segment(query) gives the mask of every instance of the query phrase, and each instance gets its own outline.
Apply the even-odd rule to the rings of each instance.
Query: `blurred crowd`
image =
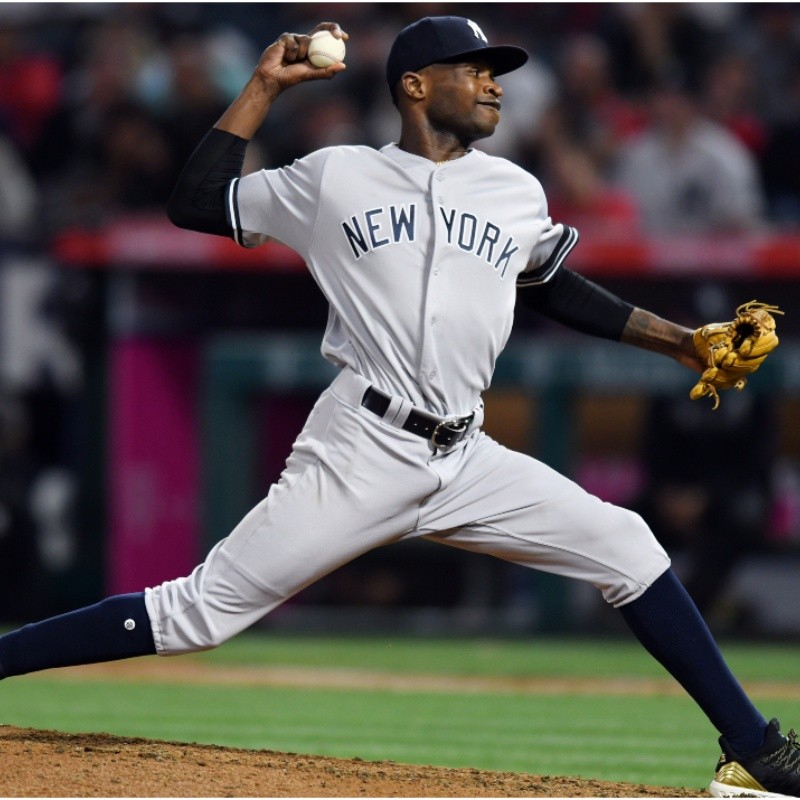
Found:
[[[397,139],[400,127],[384,77],[385,59],[394,36],[405,25],[425,15],[469,14],[492,41],[522,45],[533,55],[525,67],[498,80],[504,90],[502,121],[495,135],[477,146],[517,162],[542,180],[554,219],[576,226],[584,237],[800,230],[800,6],[792,3],[301,3],[0,3],[0,618],[32,613],[33,586],[48,603],[44,575],[96,567],[81,554],[100,551],[75,539],[101,511],[103,486],[85,487],[74,477],[102,458],[102,442],[88,445],[102,420],[104,354],[97,334],[104,311],[82,271],[60,269],[46,258],[51,237],[70,228],[100,228],[116,218],[141,213],[160,215],[187,156],[249,78],[262,50],[284,31],[307,31],[320,21],[337,20],[349,34],[347,70],[331,82],[313,82],[283,96],[250,146],[244,170],[281,166],[315,149],[341,143],[381,145]],[[697,513],[688,527],[706,527],[707,506]],[[67,608],[94,598],[66,597],[59,601]],[[74,522],[79,503],[97,510]]]
[[[740,230],[800,225],[800,163],[796,144],[800,130],[800,9],[793,3],[497,3],[467,7],[445,3],[12,4],[0,5],[0,235],[12,236],[35,227],[37,237],[70,225],[102,224],[112,214],[162,208],[184,159],[249,77],[261,50],[285,30],[306,31],[319,20],[336,19],[351,35],[347,71],[331,83],[310,85],[281,99],[250,151],[248,169],[281,165],[311,150],[337,142],[380,145],[397,138],[397,122],[382,73],[392,36],[405,24],[425,14],[472,13],[492,41],[518,42],[533,54],[529,64],[499,81],[506,92],[502,123],[495,137],[480,146],[516,161],[539,176],[549,196],[553,215],[584,229],[600,226],[647,232]]]

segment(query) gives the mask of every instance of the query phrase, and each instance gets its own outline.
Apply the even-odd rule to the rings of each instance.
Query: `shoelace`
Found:
[[[800,744],[797,740],[798,733],[794,729],[790,729],[787,735],[785,744],[763,761],[779,770],[800,772]]]

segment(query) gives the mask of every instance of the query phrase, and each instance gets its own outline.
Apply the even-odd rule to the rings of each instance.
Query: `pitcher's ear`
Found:
[[[411,72],[407,72],[402,75],[400,81],[399,90],[407,96],[412,99],[418,100],[424,98],[426,93],[426,83],[423,76],[419,73]]]

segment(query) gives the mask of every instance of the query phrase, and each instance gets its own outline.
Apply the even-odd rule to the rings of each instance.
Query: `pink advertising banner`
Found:
[[[112,345],[110,366],[108,483],[109,491],[109,531],[107,557],[107,587],[110,594],[136,591],[188,573],[198,562],[200,537],[200,467],[198,410],[197,406],[200,352],[200,346],[193,342],[138,337],[119,340]]]

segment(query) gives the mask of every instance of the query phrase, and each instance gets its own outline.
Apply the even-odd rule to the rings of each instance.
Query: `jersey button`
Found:
[[[443,181],[445,180],[445,176],[443,172],[439,172],[436,177],[438,181]]]
[[[436,378],[437,374],[438,373],[434,370],[429,373],[429,378],[432,380]]]
[[[436,268],[433,270],[433,274],[436,276],[440,275],[439,274],[439,270],[440,269]]]

